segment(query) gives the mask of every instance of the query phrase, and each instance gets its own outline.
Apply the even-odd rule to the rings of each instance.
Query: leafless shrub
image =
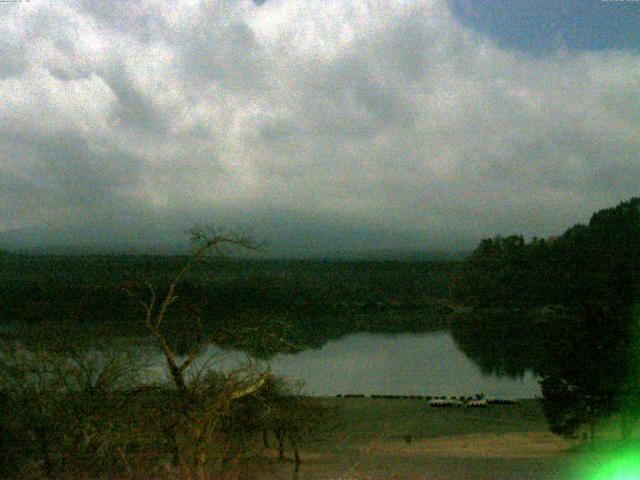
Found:
[[[124,470],[125,465],[121,456],[122,446],[130,442],[131,420],[126,414],[126,397],[122,392],[132,384],[134,374],[138,368],[133,355],[89,352],[58,352],[41,349],[27,350],[17,345],[4,345],[0,357],[0,392],[3,413],[2,420],[3,436],[12,461],[3,464],[4,475],[23,477],[30,469],[34,475],[40,468],[47,478],[57,478],[70,468],[96,472]]]

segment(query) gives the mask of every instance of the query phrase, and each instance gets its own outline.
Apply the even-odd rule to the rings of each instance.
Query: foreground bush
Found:
[[[249,469],[249,465],[259,463],[264,451],[263,440],[268,436],[277,440],[281,456],[288,447],[294,452],[296,472],[301,462],[299,445],[319,439],[327,429],[329,413],[308,399],[291,395],[283,381],[269,374],[258,374],[264,379],[256,389],[256,374],[246,369],[224,374],[210,370],[191,377],[183,392],[170,385],[142,385],[134,375],[140,368],[130,355],[77,354],[21,351],[14,348],[4,350],[0,364],[1,392],[0,442],[1,478],[221,478]]]

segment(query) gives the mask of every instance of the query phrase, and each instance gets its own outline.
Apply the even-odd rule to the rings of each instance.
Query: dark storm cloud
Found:
[[[89,147],[87,140],[72,134],[62,136],[40,138],[33,146],[34,153],[39,160],[34,176],[40,177],[51,187],[61,192],[68,202],[99,205],[110,202],[136,184],[143,170],[143,163],[121,151],[113,150],[106,154],[93,151]]]
[[[135,128],[153,131],[156,133],[162,133],[168,127],[168,120],[159,110],[152,99],[139,88],[132,83],[122,67],[118,67],[100,74],[100,76],[110,88],[117,98],[117,102],[113,108],[111,117],[118,127],[125,128]]]
[[[52,226],[64,242],[112,244],[173,244],[190,224],[211,220],[251,224],[286,252],[388,248],[470,248],[482,237],[498,234],[552,235],[588,218],[591,212],[632,196],[640,183],[640,126],[640,63],[635,51],[548,50],[537,56],[504,47],[467,21],[444,0],[372,0],[367,2],[307,0],[231,0],[105,3],[77,1],[47,3],[33,2],[0,9],[10,34],[0,33],[0,71],[1,121],[0,178],[2,209],[0,229]]]
[[[8,227],[16,226],[46,224],[54,226],[66,225],[70,229],[93,222],[98,218],[118,222],[124,218],[113,214],[115,210],[126,211],[131,208],[131,190],[138,186],[145,167],[140,160],[116,149],[105,151],[91,147],[88,141],[74,133],[33,138],[4,132],[0,136],[0,140],[13,157],[21,162],[19,169],[0,169],[0,183],[2,187],[2,203],[10,207],[2,213]],[[144,207],[138,201],[134,208]]]

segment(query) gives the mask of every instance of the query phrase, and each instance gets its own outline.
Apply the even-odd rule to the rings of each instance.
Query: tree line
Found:
[[[640,341],[638,300],[640,292],[640,198],[633,198],[614,207],[601,210],[593,214],[587,225],[575,225],[557,237],[527,241],[520,234],[483,240],[465,262],[452,283],[451,295],[454,301],[473,307],[473,313],[453,326],[467,333],[474,328],[483,333],[465,341],[465,335],[458,335],[464,349],[471,350],[487,370],[501,370],[515,375],[529,368],[539,374],[546,418],[553,433],[574,436],[584,425],[592,438],[599,420],[616,414],[622,418],[622,434],[627,436],[634,408],[640,398],[639,365]]]
[[[285,337],[295,349],[316,348],[335,338],[358,331],[392,332],[405,330],[428,331],[443,328],[448,311],[445,304],[451,277],[459,263],[454,262],[367,262],[284,260],[224,258],[209,256],[192,265],[189,276],[180,283],[180,300],[166,313],[171,319],[192,318],[195,311],[201,320],[201,329],[210,335],[216,335],[224,347],[250,347],[255,355],[268,356],[276,351],[272,342],[246,342],[254,337],[244,336],[244,345],[238,345],[238,337],[230,334],[241,324],[249,329],[260,326]],[[147,335],[144,326],[138,321],[140,313],[137,301],[125,292],[123,286],[130,285],[144,293],[145,289],[135,285],[141,277],[148,279],[160,295],[168,291],[174,273],[187,260],[186,256],[139,256],[117,255],[69,256],[9,254],[0,259],[0,323],[19,325],[26,331],[45,322],[64,324],[79,331],[113,330],[124,336]],[[164,332],[179,352],[188,339],[184,329],[175,329],[176,322],[167,322]]]

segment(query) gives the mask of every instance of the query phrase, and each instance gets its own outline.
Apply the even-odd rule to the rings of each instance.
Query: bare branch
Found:
[[[180,372],[184,372],[193,362],[205,346],[205,341],[201,342],[188,353],[187,357],[183,363],[179,367]]]
[[[148,329],[156,339],[165,357],[171,375],[175,385],[181,391],[186,391],[185,372],[195,360],[206,344],[202,341],[187,351],[187,357],[181,364],[177,363],[175,353],[167,341],[160,328],[165,319],[168,310],[178,299],[176,292],[181,283],[192,267],[194,263],[202,258],[210,251],[223,255],[230,253],[233,247],[239,247],[246,250],[261,251],[265,243],[256,241],[252,235],[245,229],[239,228],[228,230],[210,225],[193,227],[188,232],[197,247],[178,271],[169,286],[166,294],[159,300],[156,290],[146,278],[145,281],[150,293],[149,302],[139,301],[145,311],[145,323]],[[130,296],[134,296],[130,289],[124,289]],[[159,308],[155,308],[159,301]],[[200,318],[196,316],[198,323]]]
[[[237,246],[245,250],[258,251],[264,251],[266,245],[266,241],[256,239],[248,229],[237,225],[234,229],[228,229],[210,224],[206,225],[195,226],[187,231],[191,238],[192,242],[203,246],[214,247],[215,252],[222,255],[230,253],[232,247]]]
[[[258,391],[264,385],[267,380],[272,375],[266,374],[259,376],[257,381],[239,390],[234,390],[230,396],[230,400],[235,400],[254,393]]]

